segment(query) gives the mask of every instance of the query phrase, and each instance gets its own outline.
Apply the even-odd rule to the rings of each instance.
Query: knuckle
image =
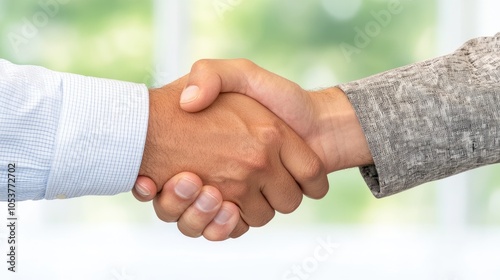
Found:
[[[261,170],[265,168],[269,163],[270,159],[267,146],[259,141],[248,140],[240,146],[238,153],[237,151],[238,159],[238,165],[241,165],[246,170],[251,172],[257,170]]]
[[[310,157],[309,159],[305,161],[303,168],[301,170],[301,177],[306,181],[312,181],[316,179],[324,174],[324,168],[322,162],[316,157]]]
[[[264,170],[268,166],[270,161],[269,158],[268,154],[264,151],[265,152],[257,152],[247,157],[247,158],[246,162],[248,167],[253,170]]]
[[[275,214],[275,211],[273,210],[269,211],[267,211],[258,217],[257,217],[246,223],[250,226],[255,227],[261,227],[265,225],[274,218]]]
[[[235,59],[235,63],[241,67],[243,69],[251,69],[257,66],[256,65],[256,64],[250,60],[245,58],[238,58],[240,59]]]
[[[243,154],[248,167],[253,170],[264,170],[268,168],[271,162],[271,154],[273,148],[277,148],[282,134],[277,126],[269,125],[264,126],[260,126],[256,128],[256,137],[255,142],[251,144],[247,143],[242,154]]]
[[[307,196],[313,199],[320,199],[324,197],[328,192],[329,188],[328,181],[326,181],[326,182],[322,184],[318,184],[314,187],[314,191],[310,191],[308,192],[304,191],[305,194],[307,194]]]
[[[283,137],[282,127],[277,120],[267,125],[262,125],[258,127],[257,128],[257,138],[262,144],[267,145],[274,144],[280,141]]]
[[[297,194],[299,195],[293,195],[287,200],[287,204],[283,207],[281,208],[279,212],[284,214],[288,214],[293,212],[299,207],[301,203],[303,198],[302,194]]]
[[[200,59],[193,64],[192,69],[193,72],[200,71],[202,71],[208,68],[210,68],[213,62],[213,60],[207,59]]]

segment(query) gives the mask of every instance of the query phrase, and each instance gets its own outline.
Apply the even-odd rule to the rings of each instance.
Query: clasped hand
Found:
[[[221,240],[238,237],[246,232],[250,226],[262,226],[272,219],[275,212],[290,213],[298,207],[304,195],[317,199],[322,198],[328,191],[327,172],[359,165],[371,161],[369,150],[359,149],[357,143],[349,143],[334,133],[343,127],[350,127],[355,129],[343,129],[342,133],[347,136],[365,141],[354,113],[345,95],[337,89],[310,94],[294,83],[261,68],[246,60],[203,60],[195,63],[190,74],[160,89],[150,90],[150,116],[148,132],[141,170],[133,194],[140,201],[152,200],[158,217],[165,222],[176,222],[181,232],[189,237],[198,237],[202,235],[209,240]],[[346,126],[353,123],[358,126]]]

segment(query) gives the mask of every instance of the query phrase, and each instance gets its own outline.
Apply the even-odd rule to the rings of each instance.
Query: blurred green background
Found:
[[[247,58],[266,68],[298,83],[308,89],[331,86],[432,57],[436,55],[436,0],[401,1],[397,13],[391,13],[387,23],[380,18],[381,13],[386,15],[394,1],[370,0],[263,1],[191,0],[183,16],[189,24],[175,27],[187,35],[188,40],[169,44],[180,44],[185,53],[181,59],[181,71],[186,72],[191,64],[200,58]],[[157,40],[155,32],[163,26],[155,26],[155,6],[152,0],[91,0],[51,1],[55,6],[41,6],[38,1],[2,1],[0,5],[0,50],[0,56],[15,63],[41,65],[55,70],[142,83],[153,84],[156,66]],[[432,225],[436,223],[436,192],[431,183],[395,196],[379,200],[372,196],[355,168],[330,175],[331,192],[321,201],[306,200],[297,212],[286,217],[278,216],[275,224],[310,223],[367,224],[382,220],[387,223]],[[111,198],[85,198],[74,200],[75,207],[64,213],[52,212],[47,220],[69,222],[66,216],[71,216],[73,221],[105,221],[110,218],[143,223],[155,218],[150,205],[130,206],[133,200],[130,193]],[[498,168],[490,167],[475,171],[469,178],[474,181],[468,206],[472,209],[466,219],[471,224],[499,224],[500,195],[496,187],[499,181]]]

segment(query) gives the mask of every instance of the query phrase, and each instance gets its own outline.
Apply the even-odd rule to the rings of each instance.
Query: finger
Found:
[[[208,60],[200,60],[193,64],[191,71],[188,78],[187,85],[181,96],[181,108],[189,112],[196,112],[204,109],[214,102],[220,92],[235,92],[245,94],[246,92],[248,78],[245,73],[241,68],[247,68],[252,67],[252,63],[245,60]],[[236,68],[237,63],[240,67]]]
[[[300,187],[295,180],[285,168],[281,167],[279,171],[273,170],[269,178],[273,178],[274,182],[266,184],[262,189],[262,193],[270,204],[272,208],[281,213],[287,214],[292,212],[297,209],[301,202],[303,197],[303,193]],[[280,161],[279,165],[283,164]]]
[[[200,237],[207,226],[216,216],[222,204],[222,195],[217,188],[210,186],[204,186],[200,194],[194,203],[189,207],[186,210],[179,219],[177,224],[179,229],[184,235],[192,237]]]
[[[234,231],[240,220],[240,215],[239,208],[233,203],[224,200],[220,209],[214,218],[205,228],[203,232],[203,236],[208,240],[215,241],[222,241],[228,239],[231,233]]]
[[[318,199],[324,197],[328,191],[329,186],[326,171],[321,161],[318,157],[296,134],[288,130],[285,133],[284,141],[280,150],[280,155],[283,165],[295,179],[300,186],[304,194],[312,198]]]
[[[144,176],[139,176],[137,179],[133,189],[132,188],[132,193],[136,199],[142,202],[144,202],[152,200],[156,195],[158,191],[158,189],[156,185],[153,180],[148,177]]]
[[[275,211],[261,191],[262,188],[259,182],[247,182],[240,185],[236,184],[237,185],[220,186],[224,201],[228,201],[232,202],[238,206],[240,210],[240,216],[246,224],[252,227],[259,227],[268,223],[275,215]]]
[[[248,232],[249,228],[248,224],[247,224],[240,218],[236,226],[232,232],[229,236],[231,238],[237,238]]]
[[[237,203],[241,211],[241,217],[246,224],[253,227],[259,227],[263,226],[269,222],[275,215],[275,210],[261,193],[258,195],[247,197],[241,200],[241,203]]]
[[[206,108],[215,100],[220,93],[232,92],[246,95],[254,99],[266,107],[280,118],[302,137],[307,136],[315,117],[312,113],[314,107],[310,97],[299,85],[285,78],[264,69],[247,59],[223,60],[205,60],[198,60],[192,67],[191,72],[188,76],[185,89],[181,97],[181,108],[189,112],[197,112]],[[299,114],[296,112],[304,112]]]
[[[165,183],[162,191],[154,198],[153,205],[157,216],[162,220],[168,222],[176,222],[180,217],[196,199],[202,188],[202,183],[200,178],[196,174],[185,172],[178,174]]]
[[[264,69],[252,62],[245,59],[223,60],[209,60],[206,59],[198,61],[193,65],[187,81],[187,86],[181,97],[181,108],[189,112],[196,112],[204,109],[214,102],[214,101],[220,93],[231,92],[244,94],[256,100],[272,111],[287,123],[292,124],[293,129],[300,134],[308,127],[296,126],[297,120],[297,112],[303,112],[305,107],[311,107],[309,96],[306,93],[299,85],[285,78]]]

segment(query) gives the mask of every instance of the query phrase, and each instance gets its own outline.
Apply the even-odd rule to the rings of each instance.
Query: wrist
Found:
[[[139,172],[139,175],[145,175],[151,173],[150,166],[152,146],[154,145],[155,140],[156,129],[154,126],[155,123],[157,123],[157,110],[155,107],[155,103],[154,99],[155,93],[159,89],[149,89],[149,111],[148,126],[145,144],[144,149],[143,156]]]
[[[346,94],[339,87],[334,87],[315,93],[322,99],[317,103],[319,107],[318,112],[320,112],[319,121],[323,130],[320,134],[324,135],[323,146],[327,157],[331,158],[326,167],[328,172],[354,167],[358,167],[373,164],[373,159],[365,136],[357,115]]]
[[[170,139],[164,136],[166,130],[167,131],[174,133],[175,127],[173,124],[175,117],[174,115],[176,102],[171,85],[164,86],[166,87],[155,89],[149,89],[149,116],[148,127],[142,160],[139,172],[139,175],[149,176],[158,186],[162,186],[164,182],[159,180],[162,171],[157,168],[160,166],[166,166],[167,157],[159,156],[160,152],[164,152],[168,155],[168,150],[172,148],[169,140]]]

